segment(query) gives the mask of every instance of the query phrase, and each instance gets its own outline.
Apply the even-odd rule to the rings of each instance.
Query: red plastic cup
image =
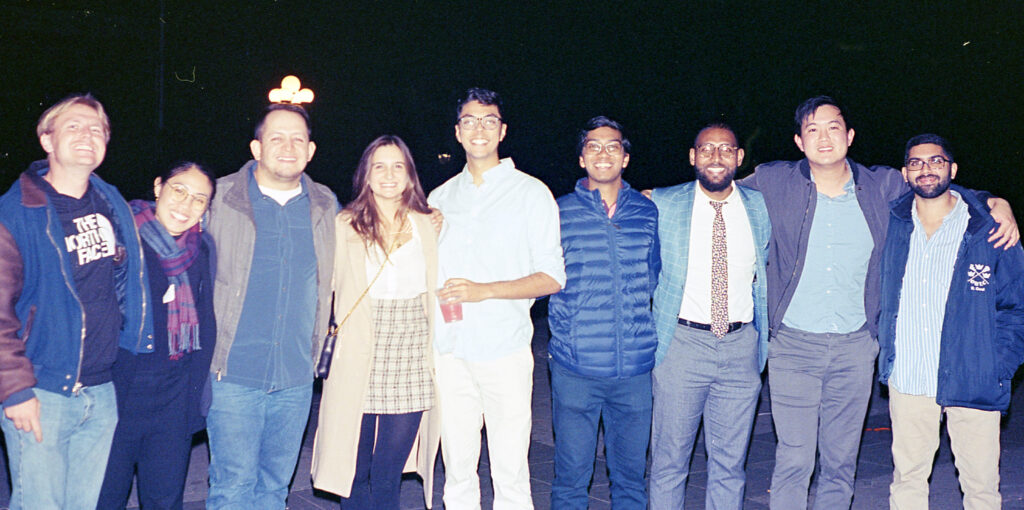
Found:
[[[444,321],[448,323],[459,321],[463,319],[461,302],[445,302],[441,301],[440,306]]]

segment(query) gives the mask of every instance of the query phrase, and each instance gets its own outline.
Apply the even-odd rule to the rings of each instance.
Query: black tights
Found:
[[[402,472],[419,429],[422,411],[403,414],[364,414],[362,419],[356,466],[350,497],[341,499],[341,509],[346,510],[398,510]]]

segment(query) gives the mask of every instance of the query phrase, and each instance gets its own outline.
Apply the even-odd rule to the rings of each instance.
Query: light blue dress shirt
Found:
[[[516,169],[511,159],[505,158],[495,167],[483,173],[481,186],[474,185],[472,176],[466,168],[430,193],[427,203],[443,212],[445,223],[439,238],[439,284],[450,278],[463,278],[480,283],[516,280],[542,271],[564,287],[566,279],[560,237],[558,207],[550,191],[541,181]],[[442,354],[452,353],[458,358],[470,361],[490,361],[529,347],[534,333],[529,311],[534,299],[491,299],[476,303],[463,303],[463,320],[451,323],[436,320],[435,349]]]
[[[915,204],[911,209],[914,228],[910,238],[907,262],[901,290],[895,337],[895,358],[888,384],[903,394],[936,397],[942,326],[957,254],[970,218],[967,205],[956,192],[951,192],[957,199],[955,206],[945,218],[939,228],[928,238],[920,221]]]
[[[856,196],[852,175],[843,188],[845,193],[834,198],[818,192],[803,269],[795,292],[782,322],[786,326],[813,333],[849,333],[859,329],[866,324],[864,293],[869,259],[874,245],[870,231]]]

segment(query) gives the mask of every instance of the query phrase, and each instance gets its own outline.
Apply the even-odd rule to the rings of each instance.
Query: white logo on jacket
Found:
[[[986,287],[989,283],[989,279],[991,276],[991,270],[989,266],[984,264],[972,264],[969,264],[967,272],[968,280],[971,290],[975,291],[984,292]]]

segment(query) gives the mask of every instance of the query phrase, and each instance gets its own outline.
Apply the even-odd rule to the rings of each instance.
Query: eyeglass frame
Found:
[[[456,123],[461,129],[468,130],[475,130],[479,127],[488,131],[493,131],[499,129],[504,122],[501,117],[493,114],[480,117],[471,115],[464,115],[458,118]],[[494,120],[498,122],[493,127],[487,127],[485,122],[490,120]],[[473,125],[464,125],[467,122]]]
[[[927,166],[929,170],[939,170],[944,168],[953,161],[941,155],[935,155],[926,159],[916,158],[908,158],[904,163],[904,167],[909,171],[923,171],[925,166]],[[941,160],[941,163],[936,163],[936,160]],[[933,166],[933,164],[937,164],[941,166]],[[918,168],[912,168],[912,166],[918,166]]]
[[[716,144],[710,142],[694,147],[695,154],[699,157],[710,158],[714,157],[716,153],[722,158],[733,159],[737,158],[739,153],[740,147],[736,145],[726,143],[720,144]],[[727,154],[720,152],[723,148],[731,150],[731,154]],[[704,148],[710,148],[710,152],[706,154],[702,153]]]
[[[599,156],[603,151],[610,156],[615,156],[626,153],[624,145],[621,140],[612,140],[606,143],[602,143],[593,139],[584,141],[582,152],[584,154],[588,154],[592,156]],[[588,150],[591,145],[595,145],[601,147],[596,151]],[[614,152],[608,149],[610,148],[615,146],[619,147]]]
[[[170,200],[175,203],[184,203],[188,200],[188,205],[196,212],[203,212],[210,206],[211,198],[205,194],[192,192],[189,187],[183,184],[175,182],[165,184],[165,186],[170,187],[172,191],[169,196]],[[195,204],[200,204],[199,208]],[[183,191],[184,195],[180,195]]]

